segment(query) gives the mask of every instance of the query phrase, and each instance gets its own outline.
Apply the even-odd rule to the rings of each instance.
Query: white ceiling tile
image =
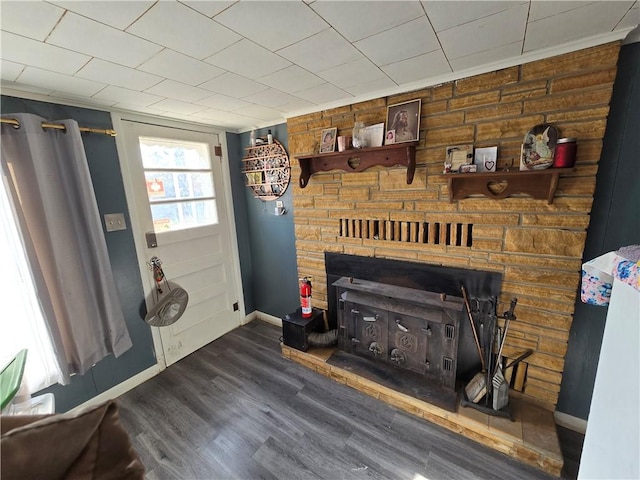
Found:
[[[578,1],[570,0],[572,1],[558,0],[536,0],[531,3],[528,21],[531,22],[535,21],[586,6],[594,1]]]
[[[121,87],[128,88],[134,90],[143,90],[152,86],[163,80],[161,77],[126,67],[102,60],[94,58],[75,74],[76,77],[102,82]]]
[[[483,66],[491,63],[510,58],[516,58],[521,54],[523,42],[520,41],[510,44],[465,56],[450,60],[450,63],[455,72],[479,66]]]
[[[146,113],[152,115],[162,116],[165,114],[165,110],[158,109],[151,107],[141,106],[137,104],[132,104],[124,102],[116,103],[112,108],[117,109],[125,110],[142,113]]]
[[[627,13],[624,17],[616,27],[616,29],[630,28],[636,26],[640,23],[640,2],[636,1],[631,9]]]
[[[524,38],[528,8],[528,4],[520,4],[509,9],[438,33],[443,50],[448,59],[453,59],[516,42]]]
[[[240,108],[252,105],[250,102],[231,97],[224,95],[216,94],[195,102],[193,102],[198,104],[222,111],[231,111]]]
[[[184,4],[211,18],[213,17],[235,3],[237,1],[224,1],[220,0],[210,1],[197,0],[195,1],[180,1]]]
[[[217,122],[222,125],[229,125],[237,127],[244,127],[253,125],[264,122],[263,120],[253,117],[249,117],[227,112],[222,112],[213,108],[212,108],[198,112],[193,115],[194,118]]]
[[[41,95],[49,95],[53,93],[53,90],[48,88],[42,88],[29,85],[17,82],[1,81],[2,88],[13,89],[23,92],[33,93]]]
[[[154,4],[154,1],[142,1],[138,0],[132,1],[118,1],[116,4],[113,0],[69,1],[55,1],[51,2],[56,4],[71,11],[121,30],[123,30],[137,19],[148,9]]]
[[[326,83],[323,79],[312,73],[296,65],[292,65],[275,73],[256,79],[260,82],[275,88],[292,93]]]
[[[214,92],[219,93],[233,97],[240,98],[268,89],[268,87],[252,80],[247,79],[233,73],[228,72],[207,82],[203,83],[200,87]]]
[[[352,97],[350,94],[329,83],[326,83],[321,85],[300,91],[295,94],[296,96],[313,103],[317,104],[321,104],[340,100]]]
[[[282,116],[281,113],[274,109],[258,105],[250,105],[252,106],[243,107],[233,112],[237,114],[259,119],[264,121],[271,120],[275,121],[282,120]]]
[[[276,89],[270,88],[261,92],[244,97],[243,99],[261,106],[269,107],[273,108],[278,107],[296,100],[297,98]]]
[[[113,86],[108,86],[93,96],[95,98],[109,100],[111,100],[115,102],[138,106],[149,106],[162,100],[166,97],[151,94]]]
[[[105,84],[70,76],[33,67],[27,66],[18,78],[19,82],[45,89],[75,94],[90,97],[105,87]]]
[[[578,9],[548,17],[534,22],[530,22],[527,28],[527,33],[524,45],[524,51],[526,52],[564,43],[597,34],[612,31],[625,15],[634,2],[625,2],[610,1],[593,3]]]
[[[354,43],[355,46],[377,65],[384,65],[400,61],[439,49],[440,45],[432,28],[425,16],[416,19],[394,28]]]
[[[47,36],[65,12],[63,9],[45,2],[26,1],[2,1],[0,23],[2,30],[42,41],[46,39]]]
[[[528,4],[528,2],[500,1],[467,1],[463,2],[455,1],[433,1],[429,0],[422,2],[426,12],[436,32],[438,32],[492,15],[503,11],[513,7],[519,4]]]
[[[91,57],[62,48],[40,42],[2,31],[1,36],[2,58],[8,60],[15,62],[61,73],[72,74],[76,72],[91,59]]]
[[[211,55],[240,40],[240,36],[203,15],[182,4],[175,2],[159,1],[126,31],[147,39],[164,46],[198,59],[202,59]]]
[[[278,53],[294,63],[314,73],[324,70],[362,58],[362,54],[333,29],[327,29],[295,44],[281,50]]]
[[[353,42],[384,31],[419,17],[424,17],[424,12],[419,2],[411,1],[355,1],[351,2],[329,1],[314,2],[311,7],[323,18],[350,41]]]
[[[69,12],[61,20],[47,40],[47,43],[83,53],[133,68],[147,60],[163,48],[129,34]]]
[[[90,97],[78,95],[66,92],[60,92],[54,91],[51,95],[59,99],[70,100],[87,105],[90,104],[96,106],[108,107],[113,106],[116,102],[109,100],[96,99],[95,97]]]
[[[161,101],[157,103],[152,105],[152,107],[158,109],[174,113],[190,115],[201,111],[205,110],[205,107],[197,105],[168,98]]]
[[[377,92],[384,92],[384,90],[392,88],[397,87],[397,84],[385,75],[385,76],[376,80],[370,81],[363,81],[363,82],[353,86],[344,88],[344,90],[353,95],[360,95],[368,93]],[[385,93],[381,93],[381,96],[385,96]]]
[[[354,86],[365,81],[373,81],[387,76],[379,68],[366,58],[361,59],[338,66],[318,73],[318,75],[333,84],[343,89]]]
[[[272,51],[280,49],[328,28],[327,23],[305,4],[300,2],[284,1],[268,1],[250,2],[238,2],[215,17],[215,21],[220,23]]]
[[[169,49],[165,49],[152,58],[138,67],[139,70],[163,76],[170,79],[194,86],[221,75],[225,71],[221,69],[180,53]]]
[[[171,80],[165,80],[145,90],[145,92],[170,98],[186,102],[195,102],[203,99],[211,95],[209,91]]]
[[[276,110],[285,114],[289,114],[286,116],[291,116],[290,113],[302,110],[308,110],[317,105],[316,104],[309,102],[305,100],[300,99],[296,99],[289,103],[273,108]]]
[[[437,50],[420,56],[394,63],[381,67],[389,77],[399,84],[413,82],[439,76],[448,73],[452,71],[448,63],[441,50]]]
[[[7,60],[1,59],[0,62],[0,77],[4,80],[11,81],[15,81],[15,80],[25,67],[24,65],[13,62]]]
[[[247,39],[244,39],[205,59],[206,62],[234,73],[253,79],[270,74],[291,65],[289,61],[269,51]]]

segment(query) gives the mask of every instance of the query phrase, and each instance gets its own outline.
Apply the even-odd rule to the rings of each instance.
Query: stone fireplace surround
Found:
[[[326,309],[330,307],[325,266],[325,252],[461,268],[467,271],[492,271],[503,276],[499,305],[507,305],[512,297],[518,297],[517,322],[512,322],[504,352],[511,359],[529,347],[535,351],[529,360],[523,396],[554,411],[559,391],[580,274],[582,256],[618,56],[619,42],[615,42],[407,93],[346,106],[289,119],[287,123],[290,149],[298,274],[314,276],[314,306]],[[479,197],[449,202],[446,178],[441,177],[446,146],[472,143],[475,148],[498,145],[498,170],[516,162],[524,133],[538,123],[554,123],[562,136],[578,138],[578,156],[575,171],[561,176],[553,204],[523,196],[497,200]],[[300,170],[295,157],[316,153],[322,128],[337,127],[339,135],[350,135],[355,120],[369,125],[386,120],[387,106],[418,98],[422,100],[420,137],[416,151],[416,172],[412,185],[406,185],[406,168],[372,168],[358,174],[335,171],[314,174],[304,190],[296,185]]]

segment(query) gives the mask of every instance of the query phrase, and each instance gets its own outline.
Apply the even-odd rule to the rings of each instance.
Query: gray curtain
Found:
[[[3,172],[8,179],[9,189],[37,292],[66,384],[71,373],[83,374],[97,362],[109,354],[120,355],[132,346],[113,278],[100,218],[80,132],[74,120],[55,121],[66,126],[66,130],[43,129],[41,124],[47,120],[31,114],[10,114],[2,117],[18,119],[20,127],[1,124],[1,161]]]

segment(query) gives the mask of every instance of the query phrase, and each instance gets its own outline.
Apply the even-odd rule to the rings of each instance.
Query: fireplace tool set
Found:
[[[512,298],[509,310],[500,315],[497,314],[497,297],[493,296],[486,300],[474,299],[469,299],[466,289],[461,285],[461,291],[481,364],[482,371],[476,374],[464,389],[461,403],[462,407],[471,407],[490,415],[512,418],[511,412],[509,408],[509,385],[505,378],[504,374],[507,369],[514,367],[532,353],[531,349],[503,368],[502,361],[502,354],[509,327],[510,322],[517,319],[514,313],[518,298]],[[498,326],[498,319],[504,319],[504,329]]]

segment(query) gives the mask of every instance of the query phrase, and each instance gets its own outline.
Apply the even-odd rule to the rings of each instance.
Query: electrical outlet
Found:
[[[126,230],[127,227],[123,213],[116,213],[114,214],[105,214],[104,217],[106,231],[109,232],[121,230]]]
[[[283,201],[278,200],[277,202],[276,200],[276,207],[281,208],[283,208]]]

